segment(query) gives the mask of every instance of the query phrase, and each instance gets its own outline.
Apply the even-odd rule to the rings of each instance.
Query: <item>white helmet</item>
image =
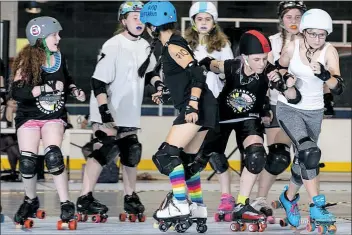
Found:
[[[214,22],[216,22],[218,18],[218,13],[217,9],[213,3],[211,2],[195,2],[191,7],[189,13],[189,17],[191,18],[191,22],[193,26],[195,23],[193,19],[194,16],[199,13],[207,13],[211,15],[212,15]]]
[[[312,28],[313,29],[319,29],[327,31],[328,35],[332,33],[333,31],[333,26],[332,19],[329,14],[325,11],[320,9],[310,9],[303,14],[300,25],[299,30],[301,33],[306,29]]]

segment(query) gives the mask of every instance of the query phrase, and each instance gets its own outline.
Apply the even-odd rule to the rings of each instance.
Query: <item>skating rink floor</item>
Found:
[[[134,234],[165,234],[157,228],[153,228],[154,220],[151,215],[158,207],[171,187],[168,180],[153,172],[151,176],[159,178],[158,180],[144,181],[138,181],[136,190],[146,208],[145,213],[148,219],[143,223],[119,222],[118,216],[123,210],[123,185],[121,181],[116,184],[98,184],[96,187],[95,197],[109,207],[109,217],[107,222],[103,224],[96,224],[89,221],[82,223],[78,223],[77,230],[72,231],[68,230],[60,231],[56,229],[56,224],[59,219],[60,210],[58,197],[53,183],[50,176],[46,176],[46,182],[38,182],[38,194],[42,208],[46,211],[47,216],[44,220],[34,219],[34,227],[31,229],[26,229],[16,228],[12,220],[14,214],[17,210],[24,197],[22,183],[11,183],[1,182],[1,202],[6,221],[0,225],[1,229],[0,234],[34,234]],[[337,234],[351,234],[351,174],[321,173],[321,193],[326,194],[327,202],[334,203],[338,204],[328,209],[337,216]],[[213,217],[220,200],[219,185],[215,176],[210,182],[205,179],[209,173],[205,172],[202,176],[203,180],[204,200],[208,207],[208,230],[205,234],[234,234],[230,229],[230,222],[215,223]],[[277,224],[273,225],[269,224],[263,234],[318,234],[317,230],[310,233],[305,230],[305,225],[303,224],[295,231],[291,230],[290,227],[281,227]],[[75,203],[81,189],[80,172],[72,172],[69,186],[71,200]],[[289,175],[285,173],[276,181],[269,194],[268,201],[276,200],[281,192],[284,186],[288,184]],[[301,196],[300,205],[302,219],[306,219],[308,215],[308,204],[309,200],[303,187],[300,192]],[[239,177],[233,173],[232,182],[232,191],[234,196],[237,196],[239,185]],[[185,232],[185,234],[198,234],[194,225]],[[273,211],[277,217],[281,217],[285,214],[282,209]],[[257,185],[255,185],[251,198],[254,198],[257,191]],[[166,234],[178,234],[173,230],[168,230]],[[245,234],[254,234],[248,231],[238,233]]]

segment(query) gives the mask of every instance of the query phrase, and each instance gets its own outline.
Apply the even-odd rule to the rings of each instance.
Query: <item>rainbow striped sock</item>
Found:
[[[174,168],[174,169],[169,175],[173,191],[174,196],[177,200],[181,201],[186,200],[186,194],[185,175],[184,168],[182,164],[178,166]]]
[[[198,173],[194,175],[188,180],[186,182],[188,189],[189,194],[192,202],[197,202],[195,203],[203,204],[203,198],[201,186],[200,174],[198,171]]]

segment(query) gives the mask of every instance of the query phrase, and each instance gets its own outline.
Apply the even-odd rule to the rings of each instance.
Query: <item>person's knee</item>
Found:
[[[263,144],[258,143],[250,145],[244,149],[244,164],[248,171],[253,174],[258,174],[264,169],[266,162],[266,152],[264,147]]]
[[[152,159],[157,168],[160,172],[161,173],[168,176],[174,169],[177,166],[182,164],[182,161],[179,156],[180,156],[181,149],[177,147],[164,142],[165,143],[162,143],[157,152],[153,155]]]
[[[302,177],[303,179],[308,180],[314,179],[318,174],[319,176],[320,169],[320,165],[319,165],[321,157],[321,151],[317,144],[308,137],[303,140],[304,141],[299,141],[300,144],[298,153],[299,165],[300,163]]]
[[[286,144],[279,143],[277,144],[273,144],[269,146],[268,145],[269,152],[266,163],[265,167],[266,171],[273,175],[278,175],[285,171],[288,166],[291,164],[290,149]]]
[[[38,156],[35,154],[31,152],[27,151],[21,151],[21,154],[19,162],[19,170],[21,174],[22,177],[26,179],[30,179],[33,178],[36,174],[37,164],[38,160]]]
[[[54,145],[49,145],[44,151],[44,157],[47,169],[48,169],[49,173],[53,174],[54,175],[59,175],[64,171],[65,167],[63,157],[63,155],[60,148],[58,146]]]
[[[136,167],[139,163],[141,159],[142,153],[142,145],[138,140],[138,138],[136,134],[132,134],[122,138],[117,141],[120,151],[120,161],[122,165],[130,167]]]

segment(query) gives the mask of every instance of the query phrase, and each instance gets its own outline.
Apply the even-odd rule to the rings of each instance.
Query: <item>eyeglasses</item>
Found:
[[[312,32],[314,33],[311,33],[307,31],[306,32],[309,36],[311,38],[317,38],[318,37],[320,39],[326,39],[327,35],[326,33],[324,34],[319,34]]]

